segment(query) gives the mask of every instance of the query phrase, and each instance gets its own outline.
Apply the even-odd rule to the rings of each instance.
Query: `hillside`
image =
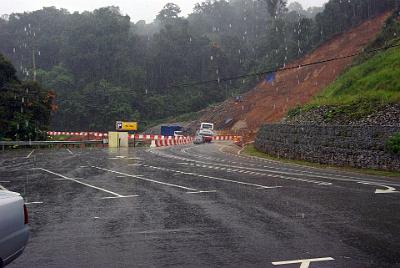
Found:
[[[200,116],[199,121],[208,121],[216,123],[218,128],[243,134],[250,134],[255,133],[262,124],[268,122],[277,122],[281,120],[291,108],[308,103],[315,95],[334,81],[344,70],[350,66],[353,60],[352,58],[348,58],[330,62],[276,73],[275,80],[270,84],[264,80],[253,89],[242,96],[242,102],[237,103],[232,99],[228,100],[221,104],[204,110]],[[301,59],[292,63],[287,67],[301,65],[335,57],[340,57],[353,54],[360,51],[370,42],[375,39],[387,19],[391,13],[385,13],[365,22],[354,28],[342,34],[336,36],[324,43]],[[195,128],[198,123],[198,121],[191,123],[189,126]]]
[[[383,30],[379,36],[369,47],[373,49],[382,46],[382,43],[394,47],[370,56],[364,55],[357,59],[354,65],[340,76],[312,100],[303,107],[297,107],[289,111],[285,122],[294,123],[341,124],[366,124],[395,125],[400,126],[400,46],[400,39],[395,37],[400,36],[400,22],[398,18],[392,17],[387,21]]]

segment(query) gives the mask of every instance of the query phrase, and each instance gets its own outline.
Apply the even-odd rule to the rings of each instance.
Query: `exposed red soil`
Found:
[[[353,58],[348,58],[325,63],[279,72],[277,72],[275,80],[272,84],[262,81],[253,89],[243,95],[243,101],[240,103],[236,103],[231,99],[215,107],[206,109],[200,119],[200,121],[207,122],[214,122],[219,129],[229,130],[246,136],[250,139],[254,137],[255,133],[263,123],[271,123],[280,121],[286,114],[288,109],[308,102],[319,92],[336,79],[337,76],[346,68],[351,65]],[[294,62],[287,66],[295,66],[323,60],[336,57],[340,57],[350,55],[360,51],[366,46],[366,44],[374,39],[380,31],[385,21],[390,15],[390,13],[385,13],[375,18],[365,22],[345,33],[338,35],[326,42],[304,57]],[[233,119],[227,125],[227,119]]]

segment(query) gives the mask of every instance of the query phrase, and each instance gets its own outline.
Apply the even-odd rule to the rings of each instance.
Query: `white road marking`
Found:
[[[80,166],[80,168],[87,168],[89,166]]]
[[[319,185],[328,186],[333,184],[329,182],[308,179],[304,179],[295,177],[289,177],[283,176],[280,174],[288,175],[297,175],[299,174],[289,172],[277,171],[266,169],[253,168],[238,166],[229,165],[218,163],[213,163],[214,166],[227,167],[226,170],[229,172],[238,172],[242,173],[241,169],[253,171],[259,171],[267,173],[257,173],[263,176],[266,176],[288,180],[305,182],[309,183],[313,183]],[[150,152],[157,154],[164,157],[183,160],[193,163],[194,162],[202,165],[196,165],[202,167],[207,167],[210,163],[202,161],[195,160],[182,157],[171,156],[163,154],[157,153],[151,150]],[[326,177],[316,175],[312,177],[318,177],[330,179]],[[231,169],[235,167],[237,169]],[[274,174],[278,174],[280,175],[272,175]],[[192,163],[188,165],[193,165]]]
[[[138,163],[134,163],[132,164],[128,164],[128,166],[138,166],[142,165]]]
[[[34,201],[36,202],[28,202],[24,204],[26,205],[38,204],[42,204],[45,202]]]
[[[185,192],[188,194],[193,194],[208,193],[214,193],[218,191],[215,190],[208,190],[206,191],[189,192]]]
[[[163,182],[145,178],[141,176],[138,176],[125,173],[112,170],[94,166],[91,166],[94,168],[105,171],[117,174],[123,175],[128,177],[132,177],[137,179],[155,183],[168,186],[173,187],[184,189],[190,191],[197,191],[197,189],[187,187],[179,185],[168,183]]]
[[[0,186],[0,190],[3,190],[8,191],[8,189],[1,185]]]
[[[261,176],[269,176],[269,177],[285,179],[285,180],[300,181],[310,183],[314,183],[320,185],[332,185],[332,183],[320,181],[313,180],[307,179],[297,178],[284,176],[271,174],[267,173],[254,172],[250,173],[247,173],[248,174],[256,175]],[[227,172],[231,172],[246,173],[246,172],[246,170],[237,169],[225,168],[219,168],[222,170],[226,170]],[[208,168],[215,168],[212,166],[208,165],[204,165],[188,164],[188,165],[201,167]],[[262,171],[262,169],[252,169],[254,170],[258,170]],[[278,173],[279,175],[279,171],[274,173]],[[224,166],[228,166],[226,165],[221,165]]]
[[[114,199],[127,198],[134,197],[138,197],[138,195],[126,195],[128,196],[123,196],[117,197],[119,196],[113,197],[104,197],[100,199]]]
[[[175,172],[182,174],[193,176],[195,176],[209,179],[227,182],[233,183],[250,186],[254,186],[258,188],[266,189],[270,189],[279,188],[283,186],[271,186],[273,187],[250,183],[232,180],[204,175],[195,173],[191,173],[187,172],[179,171],[171,169],[164,168],[147,165],[143,164],[144,167],[148,167],[150,168],[168,171]],[[194,191],[197,192],[197,190]]]
[[[73,152],[71,150],[67,148],[66,150],[72,155],[73,155]]]
[[[381,190],[383,189],[377,189],[375,190],[375,194],[379,194],[396,193],[400,193],[399,191],[398,191],[393,187],[392,187],[385,185],[375,183],[365,182],[357,182],[360,184],[369,185],[378,186],[386,188],[387,189]]]
[[[322,258],[308,259],[298,260],[284,261],[272,262],[273,265],[277,266],[281,265],[296,264],[300,264],[300,267],[298,268],[307,268],[309,267],[311,262],[316,262],[329,261],[333,261],[334,259],[330,257],[324,257],[326,258]]]
[[[35,149],[34,149],[24,158],[30,158],[30,156],[34,153]]]
[[[0,183],[10,183],[10,181],[0,181]]]
[[[88,187],[102,191],[110,194],[116,197],[125,197],[125,196],[108,190],[103,188],[88,184],[80,181],[76,179],[70,178],[65,176],[43,168],[34,168],[34,169],[43,171],[57,176],[62,178],[66,180],[72,181]]]
[[[300,173],[312,177],[321,178],[331,180],[349,182],[357,182],[361,179],[353,176],[325,173],[321,170],[317,168],[311,167],[306,168],[316,170],[316,172],[305,170],[296,169],[285,167],[278,167],[280,168],[269,166],[261,166],[264,168],[276,169],[277,170],[282,171],[284,170],[294,172],[296,172],[291,174],[296,174]],[[245,157],[232,154],[221,151],[226,154],[237,157],[245,159],[251,159],[267,163],[273,163],[282,164],[282,162],[272,160],[268,160],[263,158],[250,156]],[[238,162],[230,161],[226,161],[225,159],[217,158],[212,158],[213,160],[233,164],[243,164]],[[189,155],[195,156],[200,158],[209,159],[201,155],[193,154],[189,154],[186,150],[192,149],[196,147],[191,147],[181,151]],[[400,186],[391,182],[386,181],[377,182],[382,183],[386,185],[391,185],[396,187]],[[246,165],[256,167],[260,165],[246,163]],[[304,168],[304,166],[296,164],[290,164],[293,166]],[[242,168],[247,168],[246,166]],[[372,183],[377,183],[372,181]]]
[[[115,156],[115,158],[122,159],[127,158],[127,156]]]

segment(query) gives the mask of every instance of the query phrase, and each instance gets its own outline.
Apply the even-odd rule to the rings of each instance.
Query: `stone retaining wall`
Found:
[[[387,139],[395,133],[400,131],[400,127],[390,126],[350,126],[344,125],[328,126],[306,125],[268,124],[261,127],[257,135],[255,142],[255,147],[259,150],[276,157],[291,159],[303,160],[318,163],[342,166],[349,166],[359,168],[369,168],[376,169],[400,171],[400,156],[389,153],[385,151],[385,143]]]

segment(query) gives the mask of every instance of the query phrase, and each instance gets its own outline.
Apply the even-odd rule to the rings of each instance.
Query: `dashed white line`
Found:
[[[191,173],[187,172],[179,171],[171,169],[164,168],[147,165],[143,164],[144,167],[148,167],[150,168],[168,171],[172,172],[176,172],[178,173],[187,175],[200,177],[209,179],[227,182],[239,184],[244,185],[257,187],[257,189],[261,188],[262,189],[273,189],[283,187],[281,186],[267,186],[251,183],[244,182],[232,180],[204,175],[195,173]],[[194,192],[198,192],[196,189]]]
[[[66,150],[72,155],[73,155],[73,152],[71,150],[67,148]]]

